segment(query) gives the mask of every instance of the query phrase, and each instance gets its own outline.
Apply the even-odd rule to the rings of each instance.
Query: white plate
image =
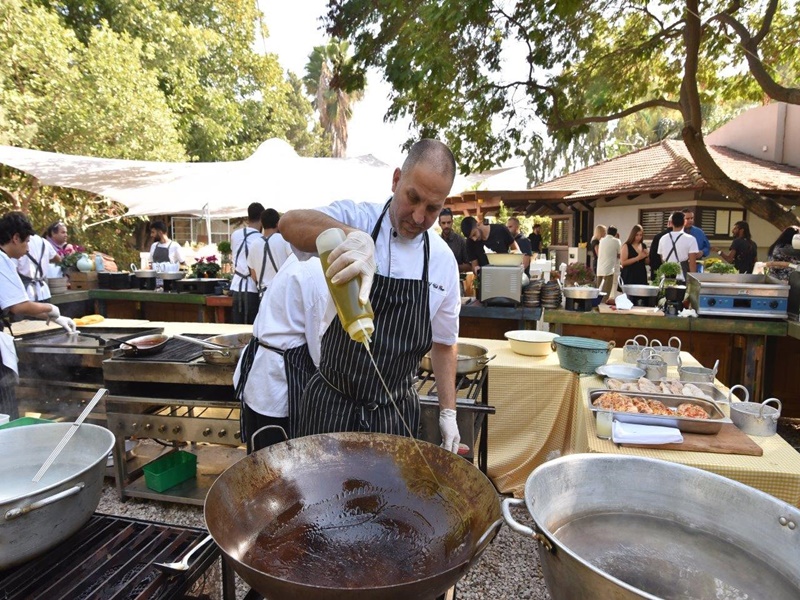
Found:
[[[645,371],[635,366],[615,364],[606,364],[596,368],[595,372],[600,375],[613,378],[622,379],[637,379],[645,375]]]

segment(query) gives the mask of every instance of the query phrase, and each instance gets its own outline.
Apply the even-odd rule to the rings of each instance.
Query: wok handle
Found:
[[[476,543],[475,546],[475,551],[469,561],[468,569],[472,568],[484,551],[490,542],[494,539],[503,523],[503,519],[501,518],[492,523],[482,535]]]
[[[556,550],[555,547],[547,537],[531,528],[521,524],[515,520],[510,511],[510,506],[523,506],[526,500],[513,498],[507,498],[502,501],[501,508],[502,514],[505,521],[512,530],[524,536],[533,538],[547,549],[548,552],[554,554]]]
[[[284,441],[288,441],[289,439],[287,434],[284,428],[279,425],[265,425],[254,432],[250,437],[250,441],[251,449],[254,445],[254,441],[259,434],[266,430],[272,429],[276,429],[280,431],[284,437]]]
[[[6,512],[5,516],[6,522],[22,516],[38,509],[42,508],[78,493],[85,487],[85,483],[82,482],[74,486],[58,493],[22,507],[12,509]]]

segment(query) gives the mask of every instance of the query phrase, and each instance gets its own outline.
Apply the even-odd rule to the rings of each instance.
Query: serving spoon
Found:
[[[179,573],[188,570],[191,557],[203,546],[214,538],[209,534],[185,555],[183,559],[177,562],[161,563],[153,563],[156,567],[169,572]]]

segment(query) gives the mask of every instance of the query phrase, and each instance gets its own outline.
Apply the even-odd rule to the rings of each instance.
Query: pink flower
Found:
[[[212,256],[208,256],[206,260],[207,260],[208,263],[216,263],[217,261],[217,257],[214,255],[210,255]]]

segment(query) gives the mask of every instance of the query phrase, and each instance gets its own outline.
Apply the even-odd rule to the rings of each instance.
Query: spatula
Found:
[[[48,457],[42,466],[32,479],[33,482],[39,482],[46,472],[89,414],[96,405],[109,391],[104,388],[100,388],[76,420],[64,435],[61,440]]]
[[[194,548],[186,554],[182,560],[176,562],[162,563],[152,563],[157,567],[163,570],[173,572],[180,572],[188,570],[190,558],[203,546],[213,539],[211,535],[207,535],[204,539],[197,544]]]

